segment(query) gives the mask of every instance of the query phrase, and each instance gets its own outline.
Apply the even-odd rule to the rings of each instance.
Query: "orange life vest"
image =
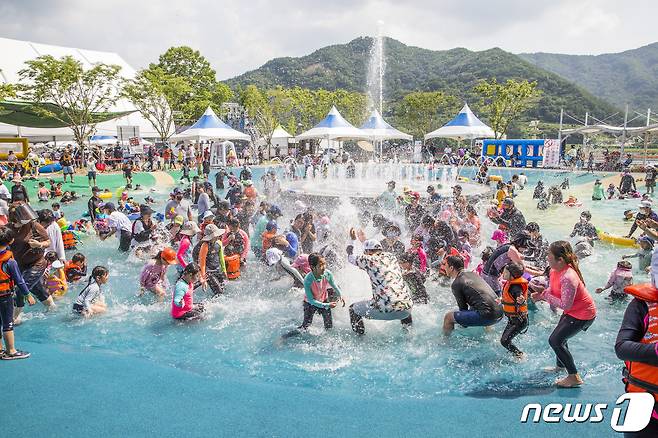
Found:
[[[75,249],[76,247],[77,241],[74,233],[70,231],[63,231],[62,234],[62,238],[65,251],[66,250]]]
[[[652,394],[658,404],[658,366],[651,365],[641,362],[625,361],[625,368],[623,374],[627,392],[647,392]],[[643,293],[635,294],[637,288],[630,288],[626,287],[625,292],[635,296],[639,299],[645,300],[648,306],[648,322],[646,331],[641,341],[642,344],[654,344],[658,342],[658,291],[652,287],[653,294],[648,294],[646,290],[640,291]],[[653,301],[646,301],[647,296],[652,295]],[[649,285],[642,285],[648,288]]]
[[[72,269],[78,270],[82,268],[81,267],[71,260],[70,260],[66,262],[64,269],[65,275],[68,281],[69,275],[69,271]],[[83,277],[77,275],[71,277],[70,281],[76,281]]]
[[[272,241],[275,236],[276,236],[276,231],[268,232],[267,231],[262,234],[262,248],[264,252],[268,249],[272,247]]]
[[[509,316],[516,316],[528,313],[527,302],[528,280],[522,277],[505,282],[506,283],[503,288],[501,300],[502,308],[504,313]],[[524,300],[522,304],[519,304],[510,293],[509,290],[512,285],[518,285],[522,287]]]
[[[9,273],[5,269],[5,263],[9,260],[13,258],[13,253],[7,249],[0,257],[0,296],[5,296],[13,293],[14,287],[14,282]]]
[[[240,254],[235,254],[233,255],[224,257],[226,268],[227,276],[229,280],[234,280],[240,277]]]

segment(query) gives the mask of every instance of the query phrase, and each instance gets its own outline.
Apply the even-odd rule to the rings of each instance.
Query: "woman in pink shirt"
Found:
[[[548,255],[548,262],[551,269],[550,274],[549,286],[541,292],[532,293],[532,297],[535,302],[543,300],[548,302],[552,308],[562,308],[563,313],[556,327],[549,338],[549,344],[555,352],[557,359],[557,365],[554,370],[559,371],[566,368],[568,376],[556,382],[557,386],[565,388],[573,388],[582,385],[583,381],[577,370],[572,356],[568,348],[567,341],[581,331],[586,331],[594,321],[596,314],[596,309],[593,299],[587,290],[581,273],[578,266],[578,261],[569,242],[563,241],[556,241],[550,245]]]

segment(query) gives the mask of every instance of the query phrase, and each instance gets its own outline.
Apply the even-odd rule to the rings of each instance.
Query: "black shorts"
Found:
[[[129,231],[125,230],[121,230],[120,236],[119,251],[126,252],[130,250],[131,243],[132,239],[132,233]]]
[[[2,329],[2,332],[8,332],[13,330],[13,315],[14,309],[13,294],[10,293],[0,297],[0,321]]]
[[[124,173],[124,177],[127,178],[132,178],[132,171],[130,170],[124,170],[123,173]]]

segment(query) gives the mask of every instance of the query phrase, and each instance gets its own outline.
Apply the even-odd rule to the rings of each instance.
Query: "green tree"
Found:
[[[176,123],[180,125],[194,122],[205,110],[209,105],[216,113],[220,114],[222,104],[230,100],[233,94],[229,87],[225,84],[216,80],[216,72],[204,56],[198,51],[186,46],[172,47],[160,56],[158,64],[150,64],[149,69],[160,68],[169,76],[184,80],[187,86],[184,90],[179,88],[168,90],[167,99],[173,112]]]
[[[162,141],[167,141],[173,132],[175,123],[172,107],[168,99],[172,96],[181,96],[189,92],[189,84],[182,78],[167,74],[164,70],[158,67],[152,67],[138,72],[135,78],[125,81],[122,92],[154,127],[158,133]]]
[[[60,107],[61,111],[56,112],[43,108],[38,109],[46,116],[52,117],[69,126],[72,130],[76,143],[81,146],[95,130],[95,124],[93,120],[94,113],[107,111],[115,103],[119,96],[119,72],[121,67],[116,65],[96,64],[91,69],[85,70],[80,62],[69,56],[57,59],[48,54],[26,62],[27,67],[18,72],[22,82],[18,89],[22,98],[39,103],[51,103]]]
[[[8,83],[1,83],[0,86],[0,101],[5,100],[3,99],[11,98],[16,96],[15,89],[13,85]]]
[[[256,129],[259,134],[265,141],[265,145],[271,144],[272,135],[278,124],[278,122],[274,114],[272,104],[268,98],[267,94],[260,90],[254,85],[249,85],[241,90],[240,99],[240,103],[247,111],[250,118],[254,123]]]
[[[432,92],[413,92],[406,95],[393,107],[393,119],[395,124],[402,130],[411,134],[417,138],[423,138],[424,135],[439,127],[448,120],[451,115],[458,111],[460,102],[456,97],[446,94],[440,91],[434,91]]]
[[[482,81],[473,88],[481,96],[482,104],[482,108],[488,117],[491,128],[495,131],[497,139],[507,134],[509,128],[519,117],[523,113],[531,108],[536,104],[541,93],[537,88],[537,81],[530,82],[526,80],[520,81],[510,79],[503,83],[498,83],[495,78],[486,81]]]

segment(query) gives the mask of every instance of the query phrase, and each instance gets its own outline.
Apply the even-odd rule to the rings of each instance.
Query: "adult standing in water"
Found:
[[[509,235],[513,236],[524,230],[526,223],[523,213],[515,207],[515,204],[513,199],[509,197],[503,199],[502,204],[502,213],[492,212],[491,221],[496,224],[505,224],[509,230]]]
[[[505,265],[512,261],[523,265],[523,259],[522,255],[531,247],[531,234],[524,230],[515,236],[510,243],[502,245],[495,249],[487,261],[484,265],[481,275],[483,279],[494,291],[500,297],[502,289],[499,278]],[[532,275],[542,275],[543,272],[531,268],[524,265],[524,270]]]
[[[503,316],[502,307],[494,290],[481,278],[474,272],[464,272],[464,260],[459,256],[447,256],[446,261],[446,272],[453,280],[451,288],[460,310],[446,313],[444,317],[443,332],[445,336],[449,336],[454,329],[456,323],[464,327],[477,326],[489,326],[497,323]]]
[[[380,242],[373,240],[367,240],[363,243],[364,255],[353,255],[354,246],[356,239],[356,233],[353,228],[350,232],[351,244],[347,246],[348,261],[367,272],[370,278],[372,290],[372,298],[354,303],[349,307],[349,312],[352,329],[361,336],[365,333],[363,318],[379,320],[400,320],[404,327],[409,327],[412,323],[411,311],[413,304],[410,292],[404,281],[401,269],[394,254],[383,251]]]
[[[553,307],[561,308],[563,313],[557,325],[549,338],[549,344],[555,352],[557,359],[555,371],[559,371],[566,368],[568,376],[556,382],[557,386],[565,388],[572,388],[581,386],[583,382],[566,342],[581,331],[586,331],[592,324],[596,316],[596,306],[591,296],[587,290],[581,273],[578,266],[578,260],[569,242],[563,241],[556,241],[549,246],[548,261],[550,268],[549,286],[543,291],[533,293],[532,297],[535,302],[543,300],[548,302]]]

